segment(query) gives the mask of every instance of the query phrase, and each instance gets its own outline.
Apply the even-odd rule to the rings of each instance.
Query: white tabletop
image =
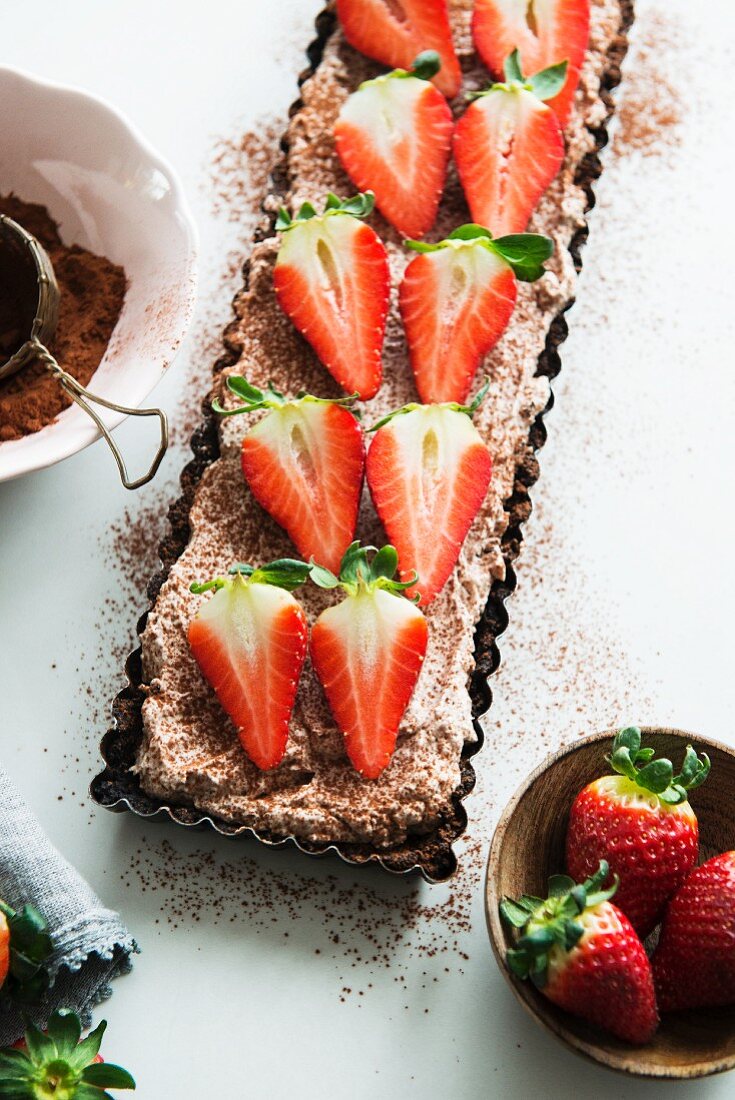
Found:
[[[152,531],[164,529],[164,503],[173,493],[184,450],[172,450],[155,485],[132,498],[121,489],[102,443],[53,469],[0,487],[3,691],[0,754],[51,836],[111,906],[119,908],[143,948],[131,975],[115,983],[114,996],[97,1014],[110,1020],[106,1054],[136,1073],[140,1100],[207,1097],[556,1097],[587,1091],[601,1097],[668,1097],[670,1086],[629,1081],[587,1064],[562,1048],[522,1014],[491,957],[483,919],[481,870],[494,822],[518,781],[547,751],[581,734],[631,721],[676,725],[735,743],[730,691],[735,593],[732,576],[734,472],[729,439],[735,407],[732,219],[728,215],[735,161],[732,133],[732,6],[724,0],[693,6],[686,0],[668,0],[665,34],[652,0],[639,0],[638,38],[659,44],[637,70],[673,74],[683,98],[681,123],[662,132],[659,155],[607,156],[556,395],[520,571],[483,754],[477,759],[478,791],[468,802],[472,841],[456,884],[438,888],[196,834],[94,810],[85,795],[108,719],[108,702],[122,684],[120,654],[131,646],[152,559],[118,565],[114,533],[131,511],[146,510]],[[177,0],[5,1],[2,16],[3,61],[101,94],[126,111],[182,175],[202,233],[202,288],[197,323],[177,363],[154,396],[180,422],[213,358],[204,338],[225,321],[236,280],[222,275],[251,223],[214,215],[210,179],[213,138],[249,130],[264,114],[285,116],[319,0]],[[735,1093],[735,1077],[678,1087],[679,1097],[721,1097]],[[150,436],[130,422],[118,435],[143,468]]]

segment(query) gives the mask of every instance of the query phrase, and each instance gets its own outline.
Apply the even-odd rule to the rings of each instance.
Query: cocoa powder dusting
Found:
[[[62,368],[86,387],[105,353],[121,312],[126,290],[126,274],[120,266],[77,245],[67,246],[62,243],[57,226],[44,206],[24,202],[14,194],[0,196],[0,213],[9,216],[38,239],[49,254],[58,282],[60,294],[58,327],[49,347]],[[0,442],[12,440],[38,431],[54,421],[59,414],[71,404],[71,400],[53,376],[42,364],[32,363],[0,383]],[[0,357],[5,358],[30,334],[22,332],[18,319],[19,303],[9,300],[4,292],[0,309]]]
[[[675,77],[668,72],[672,57],[682,49],[682,31],[668,12],[652,10],[643,14],[637,21],[620,96],[616,108],[616,126],[611,147],[614,155],[620,157],[635,150],[645,156],[661,156],[667,149],[678,144],[684,102]],[[686,71],[686,66],[678,66],[676,72],[680,80],[680,71]]]

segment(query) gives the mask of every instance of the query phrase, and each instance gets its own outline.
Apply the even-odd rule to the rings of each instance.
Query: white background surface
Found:
[[[395,970],[374,968],[364,996],[339,999],[349,961],[329,950],[330,920],[307,905],[296,920],[277,901],[272,933],[245,918],[213,924],[206,912],[159,924],[166,891],[140,891],[130,863],[141,846],[155,864],[163,838],[182,854],[206,848],[247,876],[275,874],[317,895],[330,874],[353,889],[356,906],[367,889],[388,908],[415,891],[438,911],[447,911],[449,891],[299,858],[161,830],[80,805],[97,764],[96,744],[106,725],[105,704],[121,684],[115,660],[99,651],[131,642],[144,582],[129,600],[109,555],[109,530],[132,507],[153,506],[175,482],[182,454],[168,457],[158,484],[132,501],[117,485],[112,461],[99,444],[56,468],[0,487],[1,756],[53,838],[111,906],[120,908],[143,949],[131,975],[119,981],[104,1013],[110,1024],[106,1053],[136,1073],[141,1100],[181,1097],[566,1097],[573,1091],[607,1097],[668,1097],[671,1087],[618,1078],[569,1054],[523,1016],[494,965],[486,939],[478,874],[466,873],[457,889],[474,891],[472,930],[461,934],[456,951],[428,960],[397,941],[392,949],[406,981],[394,982]],[[520,576],[488,726],[490,744],[480,758],[479,794],[469,802],[473,835],[486,849],[495,819],[524,773],[561,741],[627,720],[678,725],[735,743],[731,701],[735,474],[730,446],[735,400],[730,194],[735,170],[731,98],[734,15],[727,0],[708,0],[706,21],[686,0],[666,0],[666,12],[677,34],[667,62],[678,75],[686,105],[679,146],[661,156],[610,158],[601,182],[554,410]],[[243,228],[212,216],[206,185],[213,135],[245,130],[261,115],[286,112],[319,0],[174,2],[5,0],[1,60],[102,94],[124,110],[181,172],[204,238],[201,317],[226,319],[229,291],[221,287],[222,258]],[[212,355],[202,349],[201,326],[154,397],[173,414],[187,373],[206,371]],[[733,1075],[676,1088],[679,1097],[721,1098],[735,1093]],[[144,465],[147,440],[144,429],[128,423],[118,435]],[[120,604],[100,634],[101,609],[109,598]],[[639,27],[655,6],[639,0]]]

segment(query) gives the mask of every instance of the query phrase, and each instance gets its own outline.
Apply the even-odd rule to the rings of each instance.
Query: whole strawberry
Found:
[[[76,1013],[63,1008],[51,1014],[45,1033],[32,1024],[28,1024],[24,1040],[0,1051],[0,1096],[15,1100],[113,1100],[107,1088],[135,1090],[135,1082],[128,1071],[119,1066],[105,1062],[98,1053],[107,1023],[103,1021],[81,1041],[81,1021]]]
[[[662,1013],[680,1009],[735,1004],[735,851],[729,851],[707,861],[691,873],[669,904],[663,923],[659,945],[653,960],[654,977],[659,1005]]]
[[[566,840],[566,862],[568,873],[577,879],[590,874],[604,858],[621,881],[615,902],[626,914],[641,938],[646,938],[661,919],[666,903],[696,864],[698,856],[698,825],[696,816],[687,798],[687,792],[705,781],[711,764],[705,753],[700,760],[691,746],[687,747],[681,772],[674,777],[672,763],[665,759],[653,760],[654,749],[641,748],[641,732],[636,726],[619,731],[613,742],[611,755],[606,759],[616,774],[604,776],[585,787],[572,804]]]
[[[545,900],[525,894],[517,901],[505,898],[499,909],[504,920],[522,933],[515,947],[506,953],[509,969],[520,979],[529,978],[546,997],[560,1007],[632,1044],[644,1044],[650,1040],[659,1024],[651,966],[643,945],[625,914],[610,902],[617,884],[604,888],[609,872],[608,863],[601,861],[597,872],[580,885],[565,875],[552,876],[549,881],[549,897]]]

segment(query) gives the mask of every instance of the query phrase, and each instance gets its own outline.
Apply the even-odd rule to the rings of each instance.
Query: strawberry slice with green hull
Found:
[[[547,900],[525,894],[516,901],[506,898],[500,905],[501,916],[510,927],[518,930],[521,936],[506,957],[509,969],[518,979],[531,979],[544,996],[563,1009],[631,1044],[640,1045],[649,1042],[659,1025],[651,965],[642,943],[625,914],[610,902],[616,887],[604,889],[603,885],[609,876],[609,866],[603,861],[595,875],[578,885],[569,876],[555,875],[549,881],[549,895]]]
[[[295,221],[282,209],[275,227],[282,233],[282,241],[274,270],[274,285],[280,306],[312,346],[322,363],[347,393],[354,393],[366,400],[376,395],[382,380],[381,356],[390,292],[390,275],[386,250],[376,233],[360,220],[373,210],[374,196],[365,194],[343,202],[330,193],[323,215],[317,215],[310,203],[303,204]]]
[[[334,129],[337,150],[344,168],[360,191],[373,191],[378,210],[403,235],[420,238],[433,226],[444,187],[454,127],[452,113],[446,100],[428,79],[439,70],[439,56],[430,50],[416,59],[410,72],[400,69],[364,83],[345,101]]]
[[[735,1004],[735,852],[729,851],[708,860],[691,873],[669,904],[664,920],[658,947],[653,958],[653,970],[659,1006],[663,1013],[695,1008],[716,1007]]]
[[[641,748],[641,732],[636,726],[621,730],[614,740],[611,755],[606,758],[616,774],[604,776],[585,787],[576,798],[571,808],[566,841],[566,863],[569,874],[576,878],[585,877],[605,858],[620,881],[616,903],[626,914],[642,939],[648,936],[661,918],[667,902],[697,863],[699,846],[697,817],[687,799],[687,792],[706,780],[710,765],[706,754],[700,760],[690,745],[687,749],[681,772],[675,777],[671,761],[653,758],[653,750]]]
[[[410,405],[380,423],[368,451],[367,478],[373,502],[390,541],[398,552],[399,574],[404,582],[414,575],[420,577],[415,590],[420,595],[419,606],[426,607],[442,589],[453,570],[468,531],[486,495],[492,472],[492,457],[470,419],[479,401],[468,407],[456,405]]]
[[[354,537],[364,473],[364,446],[362,429],[356,417],[350,410],[351,398],[338,401],[321,399],[304,394],[290,400],[272,387],[262,391],[237,375],[227,379],[228,389],[243,403],[236,408],[224,408],[215,401],[214,409],[225,417],[262,409],[269,410],[266,416],[247,432],[242,440],[241,459],[243,473],[257,501],[285,529],[301,555],[307,559],[313,556],[332,570],[338,570],[343,556]]]
[[[566,62],[525,81],[519,71],[517,51],[506,62],[506,81],[492,86],[475,98],[457,124],[454,136],[454,153],[458,171],[474,221],[485,226],[498,236],[524,232],[540,198],[559,171],[564,158],[563,134],[556,115],[545,102],[565,82]]]
[[[505,59],[517,48],[523,72],[538,72],[564,61],[568,63],[567,79],[563,87],[549,102],[563,128],[568,120],[589,40],[590,14],[590,0],[476,0],[472,22],[473,39],[481,58],[496,78],[501,78]]]
[[[344,735],[346,751],[355,769],[366,779],[377,779],[388,765],[395,749],[398,730],[418,678],[426,651],[428,632],[426,620],[416,606],[401,594],[408,585],[393,580],[397,565],[397,554],[393,547],[385,546],[369,560],[368,552],[376,549],[354,543],[345,554],[338,577],[318,565],[313,567],[311,577],[321,588],[342,588],[347,593],[344,601],[323,611],[312,628],[311,647],[312,663],[324,690],[333,715]]]
[[[283,757],[287,745],[289,721],[307,648],[307,623],[304,611],[289,591],[307,580],[309,568],[305,563],[283,558],[257,570],[245,564],[233,566],[229,576],[190,586],[194,593],[215,592],[189,624],[188,637],[191,650],[203,674],[214,690],[223,708],[236,727],[243,749],[254,764],[263,771],[276,767]]]
[[[480,363],[496,344],[506,328],[514,309],[517,292],[516,278],[532,282],[544,273],[543,263],[551,254],[554,245],[547,237],[530,234],[520,234],[494,239],[490,231],[480,225],[466,225],[454,231],[448,239],[433,245],[415,241],[405,243],[420,254],[407,266],[400,288],[399,303],[407,338],[411,365],[421,400],[427,404],[451,402],[465,403]]]
[[[391,68],[409,68],[414,58],[424,50],[435,50],[441,58],[441,68],[432,79],[443,94],[451,98],[458,94],[461,86],[461,72],[453,44],[448,12],[447,0],[337,0],[337,11],[346,40],[357,50]]]

